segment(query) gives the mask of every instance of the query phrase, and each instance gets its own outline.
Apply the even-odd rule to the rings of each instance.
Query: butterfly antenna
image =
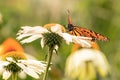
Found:
[[[70,12],[71,11],[67,10],[68,18],[68,24],[73,24],[72,21],[71,17],[70,16]]]

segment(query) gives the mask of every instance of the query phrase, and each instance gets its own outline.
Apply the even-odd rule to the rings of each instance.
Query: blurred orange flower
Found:
[[[15,51],[24,52],[23,48],[22,47],[16,40],[12,38],[9,38],[7,39],[1,44],[0,49],[0,54],[3,55],[7,53],[8,52]]]

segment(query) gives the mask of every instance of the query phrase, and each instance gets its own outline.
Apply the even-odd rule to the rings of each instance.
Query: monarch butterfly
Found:
[[[106,37],[100,34],[88,29],[80,27],[81,26],[74,26],[72,22],[72,20],[69,15],[68,13],[68,30],[69,34],[77,36],[82,36],[92,38],[92,41],[99,40],[103,41],[107,41],[110,40]]]

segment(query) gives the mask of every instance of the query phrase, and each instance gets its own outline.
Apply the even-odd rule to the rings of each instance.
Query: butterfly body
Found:
[[[105,41],[106,41],[110,40],[106,37],[100,34],[88,29],[80,27],[81,26],[74,26],[72,23],[72,21],[69,15],[68,16],[68,23],[69,21],[68,26],[68,30],[69,34],[77,36],[80,36],[92,38],[92,41],[98,40]]]

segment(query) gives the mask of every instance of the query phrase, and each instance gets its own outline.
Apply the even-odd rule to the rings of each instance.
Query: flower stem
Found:
[[[17,80],[17,73],[12,72],[12,80]]]
[[[47,78],[47,76],[50,65],[52,57],[53,50],[48,49],[50,50],[49,51],[47,63],[47,67],[44,75],[43,80],[46,80]]]

